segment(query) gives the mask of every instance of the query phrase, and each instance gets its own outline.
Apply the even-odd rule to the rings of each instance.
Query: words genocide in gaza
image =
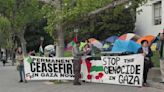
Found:
[[[128,59],[122,59],[119,57],[104,57],[103,60],[105,66],[104,69],[105,74],[114,75],[113,78],[114,76],[114,80],[117,75],[118,77],[118,82],[121,84],[140,84],[140,80],[139,76],[141,73],[141,65],[139,64],[134,64],[133,61],[134,63],[134,58]],[[123,63],[121,66],[120,63]]]

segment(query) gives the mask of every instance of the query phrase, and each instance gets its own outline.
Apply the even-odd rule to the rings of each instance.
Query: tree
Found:
[[[41,11],[41,7],[38,1],[36,0],[0,0],[0,13],[6,17],[10,20],[11,26],[12,31],[11,32],[14,38],[15,37],[17,36],[20,39],[21,45],[25,54],[26,54],[26,41],[24,37],[25,30],[28,24],[29,24],[34,21],[38,21],[41,17],[42,16]]]
[[[10,25],[11,25],[9,20],[5,17],[0,15],[0,59],[1,57],[1,48],[10,49],[11,47],[11,36],[10,32],[11,28],[10,30]],[[6,55],[7,57],[7,52]]]
[[[41,15],[40,6],[38,2],[39,1],[33,0],[22,0],[24,1],[17,0],[17,2],[16,7],[17,5],[15,16],[16,21],[15,19],[17,32],[17,36],[19,37],[21,44],[22,47],[24,52],[26,53],[26,41],[24,37],[26,26],[27,28],[27,25],[34,21],[38,21],[40,19]]]
[[[47,14],[48,24],[47,28],[46,28],[48,32],[52,35],[56,32],[53,31],[56,31],[57,37],[57,41],[59,46],[58,47],[57,52],[57,56],[61,56],[61,58],[64,54],[64,31],[66,27],[69,23],[69,22],[74,21],[80,18],[81,18],[88,13],[88,12],[100,7],[108,2],[108,3],[112,1],[112,0],[81,0],[55,0],[51,1],[51,0],[46,0],[49,1],[54,5],[52,6],[46,5],[44,8]],[[47,12],[48,10],[48,14]]]
[[[46,18],[48,19],[48,24],[47,28],[46,28],[49,33],[53,36],[55,32],[56,31],[58,43],[59,45],[59,49],[58,51],[59,55],[57,56],[63,56],[64,50],[63,52],[64,42],[64,30],[69,26],[73,26],[74,28],[78,26],[79,28],[79,24],[84,21],[89,21],[87,20],[91,17],[95,19],[96,15],[97,15],[108,9],[116,7],[118,5],[126,4],[130,1],[131,2],[133,7],[133,11],[135,11],[135,9],[138,5],[144,1],[145,0],[41,0],[47,2],[47,3],[51,3],[52,6],[47,5],[43,8],[46,12],[47,14]],[[48,14],[47,12],[48,10]]]
[[[44,29],[44,28],[47,24],[47,23],[46,19],[42,19],[41,21],[35,21],[29,24],[28,25],[25,30],[25,38],[27,42],[27,50],[28,52],[34,50],[35,50],[37,53],[39,49],[38,49],[41,43],[40,38],[40,37],[44,37],[43,47],[47,46],[45,45],[53,44],[54,41],[53,40],[49,35]]]
[[[0,47],[9,47],[8,42],[11,42],[9,41],[11,36],[10,32],[11,28],[10,30],[10,25],[11,25],[9,20],[5,17],[4,16],[0,16],[0,44],[1,42]]]
[[[119,36],[125,33],[132,32],[133,32],[134,27],[135,25],[135,21],[133,21],[133,15],[131,15],[130,9],[126,9],[122,8],[125,6],[119,6],[113,9],[107,10],[96,16],[96,18],[92,19],[90,19],[84,23],[80,25],[81,27],[79,29],[79,34],[80,34],[79,36],[81,40],[85,40],[89,38],[96,38],[100,40],[103,40],[109,37],[110,36],[115,35]],[[67,33],[68,34],[72,33],[71,32],[71,29],[67,29],[66,34],[67,36],[68,37]],[[73,36],[69,37],[72,38],[72,37]]]

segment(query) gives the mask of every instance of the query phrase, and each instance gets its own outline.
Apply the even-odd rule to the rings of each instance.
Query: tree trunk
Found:
[[[1,52],[1,46],[0,49],[0,61],[2,57]]]
[[[57,36],[57,41],[56,52],[56,56],[59,57],[64,57],[64,33],[63,29],[61,25],[57,24],[56,26]]]
[[[14,66],[15,61],[16,63],[15,58],[15,50],[16,49],[12,48],[11,53],[12,54],[11,57],[12,62],[12,66]]]
[[[26,55],[27,55],[26,45],[26,41],[24,37],[24,31],[23,31],[19,34],[19,38],[21,43],[22,50],[25,56]]]

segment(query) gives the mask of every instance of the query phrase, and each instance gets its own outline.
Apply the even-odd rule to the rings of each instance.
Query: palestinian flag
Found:
[[[93,78],[95,78],[97,80],[101,79],[104,75],[103,72],[103,66],[93,65],[96,64],[97,64],[101,61],[93,61],[98,63],[92,63],[90,58],[87,58],[86,60],[86,64],[88,72],[87,79],[90,80]],[[96,75],[95,76],[95,74],[96,74]]]
[[[77,37],[75,37],[74,36],[73,41],[69,42],[67,45],[66,50],[72,50],[73,46],[75,46],[77,41]]]
[[[76,43],[73,41],[72,41],[68,43],[66,49],[67,50],[72,50],[73,46],[75,46]]]
[[[33,61],[34,60],[30,57],[27,57],[26,60],[28,63],[32,63]]]

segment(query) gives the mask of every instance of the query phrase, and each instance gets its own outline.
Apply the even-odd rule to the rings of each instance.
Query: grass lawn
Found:
[[[154,53],[153,51],[153,55],[152,60],[154,63],[155,67],[160,67],[159,54],[156,50]]]
[[[65,51],[64,53],[64,57],[72,57],[72,52],[70,51]]]

